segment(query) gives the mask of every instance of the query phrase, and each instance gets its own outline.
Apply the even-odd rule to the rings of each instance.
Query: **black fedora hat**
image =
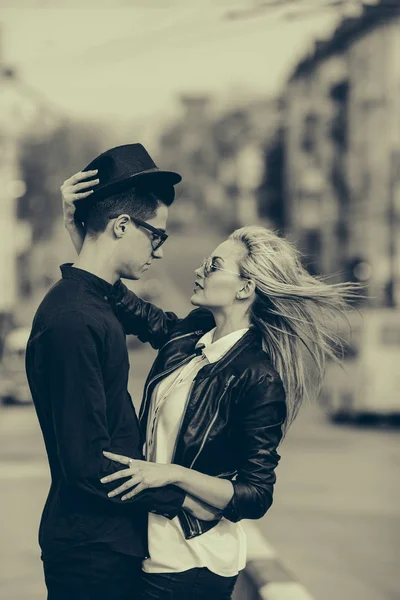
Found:
[[[180,182],[182,178],[179,174],[171,171],[164,171],[159,169],[142,144],[136,143],[119,146],[109,149],[97,157],[83,169],[83,171],[98,170],[97,178],[101,181],[94,188],[93,193],[87,198],[75,201],[77,218],[83,221],[89,207],[100,200],[131,187],[139,187],[144,190],[154,192],[167,206],[173,202],[175,195],[174,185]]]

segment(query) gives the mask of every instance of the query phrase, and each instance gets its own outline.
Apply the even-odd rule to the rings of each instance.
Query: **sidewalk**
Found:
[[[43,600],[45,593],[37,536],[38,524],[50,481],[48,466],[33,407],[19,407],[15,409],[0,407],[0,477],[3,484],[0,490],[0,499],[2,510],[2,517],[0,529],[0,597],[9,600]],[[248,544],[248,562],[245,571],[240,575],[233,600],[313,600],[287,569],[260,531],[257,521],[244,521]],[[139,364],[144,360],[151,361],[152,357],[149,352],[136,352],[133,357],[136,363],[137,376],[144,378],[145,374]]]
[[[304,587],[290,571],[271,545],[267,541],[257,527],[257,521],[242,521],[246,532],[248,548],[246,569],[241,573],[232,600],[314,600]]]

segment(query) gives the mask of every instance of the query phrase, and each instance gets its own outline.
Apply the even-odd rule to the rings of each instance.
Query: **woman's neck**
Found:
[[[214,313],[214,317],[216,325],[216,329],[214,333],[213,342],[214,342],[227,335],[235,331],[242,329],[249,328],[251,324],[249,314],[240,314]]]

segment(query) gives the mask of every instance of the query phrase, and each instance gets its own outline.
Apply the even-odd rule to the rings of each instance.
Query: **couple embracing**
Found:
[[[41,520],[39,538],[49,600],[230,599],[238,574],[246,562],[246,539],[240,520],[261,518],[272,504],[279,442],[306,395],[306,347],[311,354],[321,378],[326,356],[332,356],[333,339],[327,325],[329,313],[343,310],[354,292],[349,284],[328,285],[310,276],[301,265],[299,254],[289,242],[269,230],[252,225],[235,231],[213,251],[195,272],[195,288],[190,302],[196,307],[184,319],[144,301],[127,289],[120,279],[138,280],[163,254],[168,214],[180,175],[160,170],[140,143],[109,149],[62,185],[64,220],[78,255],[74,264],[61,265],[61,278],[46,295],[36,312],[27,348],[26,369],[49,460],[52,482]],[[133,335],[159,351],[147,379],[138,419],[128,392],[129,360],[125,335]]]

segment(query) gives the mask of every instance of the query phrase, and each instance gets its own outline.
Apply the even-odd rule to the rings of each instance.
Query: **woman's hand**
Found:
[[[104,451],[103,453],[106,458],[127,466],[128,468],[119,471],[102,479],[101,483],[109,483],[123,478],[132,477],[107,495],[112,497],[122,493],[134,487],[135,488],[121,498],[122,501],[131,498],[146,489],[162,487],[174,483],[177,478],[177,475],[180,468],[179,465],[169,464],[164,464],[132,459],[128,457]]]
[[[72,242],[78,255],[79,255],[83,245],[85,237],[85,231],[83,225],[75,220],[75,201],[79,199],[83,199],[89,196],[93,193],[93,187],[99,183],[99,179],[93,179],[89,181],[88,178],[93,177],[97,174],[98,170],[93,170],[86,172],[81,172],[77,173],[65,181],[61,187],[63,216],[64,220],[64,224],[70,236]]]

